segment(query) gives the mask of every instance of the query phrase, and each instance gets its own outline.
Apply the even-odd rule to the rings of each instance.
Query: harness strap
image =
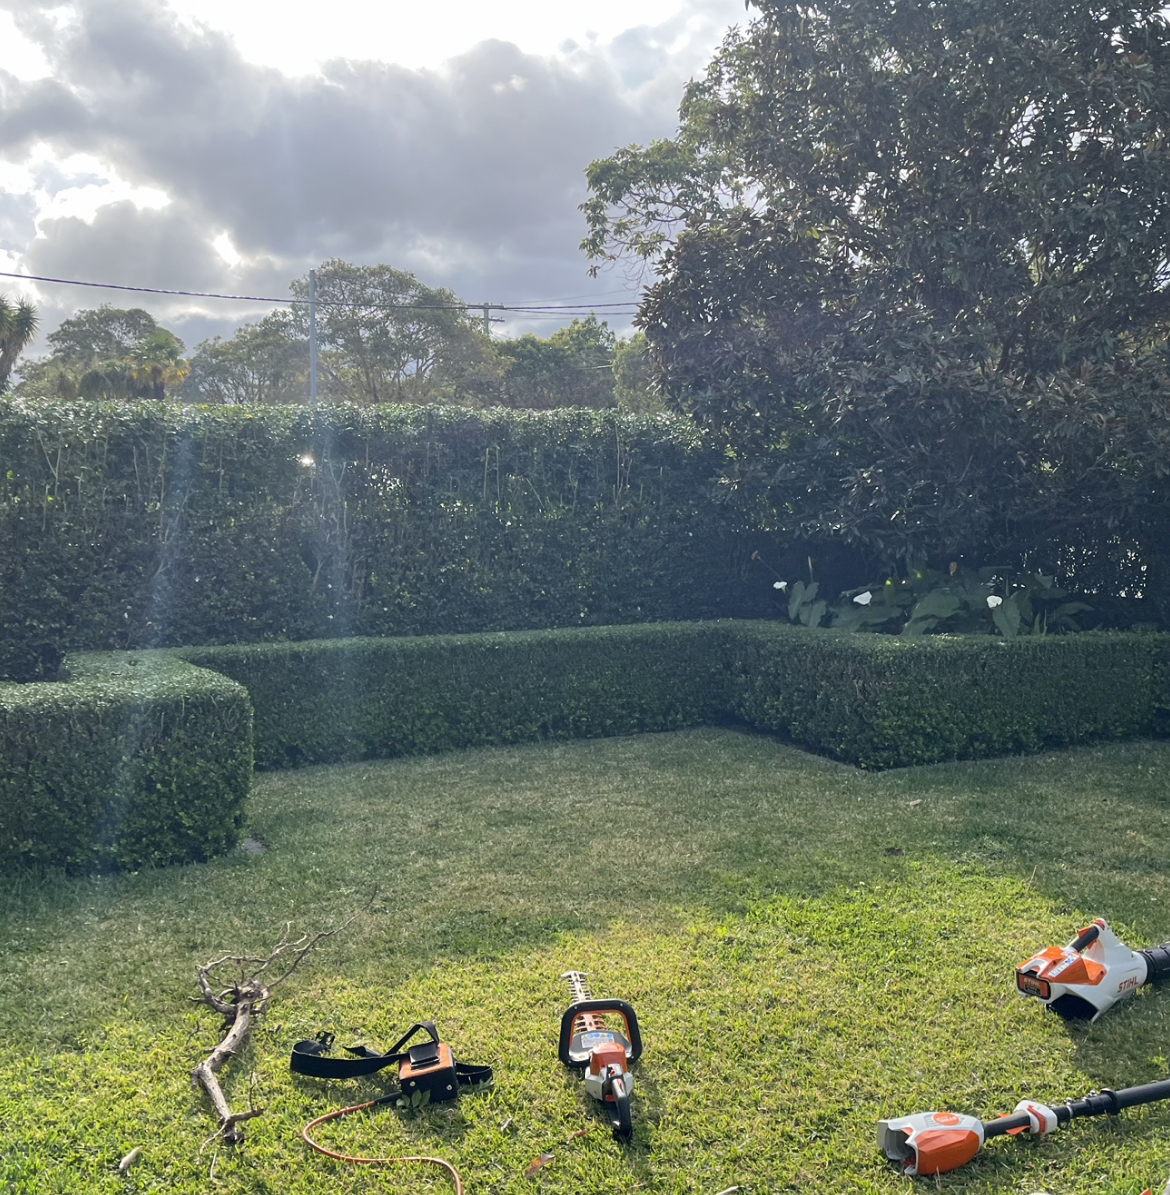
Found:
[[[316,1078],[341,1079],[370,1075],[390,1065],[401,1062],[416,1053],[425,1050],[427,1046],[404,1049],[409,1041],[421,1030],[426,1032],[433,1046],[439,1043],[438,1031],[433,1021],[416,1023],[384,1054],[364,1046],[346,1047],[352,1058],[330,1057],[327,1053],[334,1043],[335,1035],[325,1032],[317,1039],[308,1039],[296,1042],[292,1048],[290,1064],[292,1071]],[[463,1064],[455,1060],[456,1077],[461,1087],[480,1087],[491,1083],[493,1076],[492,1067]]]

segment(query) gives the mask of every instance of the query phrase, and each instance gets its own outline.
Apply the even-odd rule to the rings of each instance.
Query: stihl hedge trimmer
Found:
[[[1016,970],[1016,987],[1021,994],[1035,998],[1066,1020],[1095,1020],[1117,1002],[1131,995],[1145,984],[1160,981],[1170,974],[1170,943],[1135,951],[1121,943],[1103,919],[1097,918],[1064,947],[1050,946],[1023,962]]]
[[[594,1098],[604,1103],[615,1138],[625,1142],[632,1134],[630,1098],[633,1088],[633,1077],[628,1068],[642,1055],[642,1044],[636,1014],[629,1004],[619,999],[593,999],[585,983],[585,973],[571,970],[562,976],[569,984],[572,1000],[562,1016],[559,1041],[559,1056],[562,1063],[571,1068],[584,1071],[583,1080],[586,1091]],[[612,1022],[615,1018],[621,1022],[623,1031],[619,1032]]]
[[[1118,1091],[1103,1090],[1053,1108],[1033,1101],[1021,1101],[1010,1115],[984,1122],[975,1117],[949,1112],[929,1112],[879,1122],[879,1146],[887,1158],[902,1165],[904,1173],[909,1176],[940,1174],[956,1169],[973,1159],[987,1140],[997,1135],[1030,1133],[1040,1137],[1077,1118],[1119,1113],[1123,1109],[1170,1098],[1170,1079]]]

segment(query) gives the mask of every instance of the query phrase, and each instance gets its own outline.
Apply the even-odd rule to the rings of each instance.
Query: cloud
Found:
[[[287,282],[326,257],[387,262],[474,300],[519,301],[613,291],[621,281],[591,282],[577,245],[585,229],[577,206],[585,197],[584,167],[616,147],[672,133],[686,65],[697,41],[710,42],[720,26],[709,5],[693,0],[662,26],[629,30],[608,47],[578,47],[556,58],[527,54],[508,42],[484,41],[437,69],[416,70],[374,61],[333,60],[314,75],[295,77],[246,61],[226,34],[181,22],[170,10],[149,0],[81,0],[62,15],[61,5],[7,0],[19,28],[50,65],[50,76],[25,80],[0,71],[0,159],[17,166],[45,148],[62,160],[81,153],[121,181],[88,215],[52,218],[53,194],[83,185],[62,175],[51,190],[40,173],[36,238],[30,238],[29,197],[10,195],[0,207],[0,249],[20,253],[27,272],[170,288],[287,294]],[[43,291],[49,327],[55,311],[92,305],[92,295]],[[204,303],[200,314],[229,332],[245,309],[218,310]],[[232,265],[215,246],[226,236],[240,259]]]

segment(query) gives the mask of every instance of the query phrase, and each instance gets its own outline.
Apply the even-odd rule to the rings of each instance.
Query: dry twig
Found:
[[[291,922],[266,958],[225,955],[197,969],[201,995],[194,1001],[212,1009],[224,1018],[224,1035],[211,1054],[191,1071],[192,1086],[197,1090],[201,1086],[207,1091],[219,1120],[218,1130],[203,1147],[213,1141],[235,1146],[245,1139],[243,1123],[264,1113],[265,1109],[252,1107],[247,1112],[233,1112],[219,1084],[218,1075],[224,1064],[242,1048],[254,1020],[265,1012],[273,991],[292,975],[309,953],[322,941],[350,925],[351,917],[339,928],[291,940]],[[238,978],[224,988],[215,981],[216,972],[228,967],[238,968]],[[265,983],[264,976],[279,961],[287,965],[277,978]]]

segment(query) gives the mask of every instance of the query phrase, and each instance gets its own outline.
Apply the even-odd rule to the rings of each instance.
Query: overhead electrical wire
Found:
[[[511,311],[519,314],[592,312],[602,309],[636,309],[639,304],[633,300],[586,304],[553,304],[516,306],[503,304],[466,303],[458,304],[390,304],[330,299],[318,299],[318,305],[351,307],[373,310],[423,310],[478,311],[488,308],[498,311]],[[0,277],[29,281],[148,294],[305,306],[307,299],[232,294],[134,286],[39,276],[0,271]],[[622,311],[614,310],[609,314],[622,314]]]

